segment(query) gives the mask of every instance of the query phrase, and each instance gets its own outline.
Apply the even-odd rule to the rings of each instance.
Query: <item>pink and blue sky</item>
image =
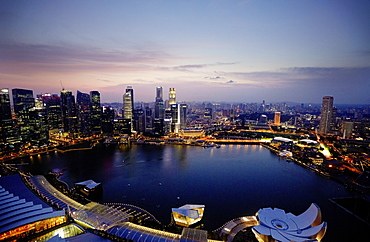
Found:
[[[48,92],[59,93],[63,85],[66,90],[88,92],[95,90],[101,91],[102,102],[122,102],[122,96],[128,84],[134,87],[136,101],[154,101],[155,86],[163,86],[167,98],[168,87],[176,87],[178,101],[204,101],[259,102],[264,99],[268,102],[288,101],[302,103],[320,103],[323,96],[332,94],[336,103],[361,104],[370,104],[370,1],[352,0],[189,0],[111,0],[107,1],[85,0],[56,0],[52,1],[18,0],[0,0],[0,87],[33,89],[35,94]]]

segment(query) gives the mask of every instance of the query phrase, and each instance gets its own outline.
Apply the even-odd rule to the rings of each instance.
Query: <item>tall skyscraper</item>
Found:
[[[163,88],[161,87],[156,87],[156,91],[155,108],[155,118],[164,118],[164,110],[163,93]]]
[[[187,122],[187,111],[188,107],[187,104],[183,103],[179,105],[180,112],[179,117],[180,115],[180,129],[184,130],[185,128],[186,130]]]
[[[61,103],[63,128],[65,132],[70,132],[72,135],[78,132],[78,120],[77,118],[76,111],[75,99],[71,91],[67,91],[63,90],[61,92]]]
[[[42,100],[44,107],[45,105],[46,113],[46,117],[49,131],[50,130],[57,129],[61,129],[63,126],[62,122],[61,101],[60,97],[56,94],[54,94],[46,93],[42,95]]]
[[[319,126],[319,134],[325,134],[329,133],[332,129],[333,125],[333,97],[331,96],[324,96],[322,101],[321,114],[321,118]]]
[[[102,120],[101,116],[102,114],[102,110],[100,106],[100,92],[98,91],[91,91],[90,94],[90,112],[91,124],[91,128],[92,134],[100,134],[102,131]],[[114,111],[113,114],[114,116]]]
[[[274,115],[274,124],[276,125],[280,125],[281,119],[281,113],[279,112],[275,112]]]
[[[132,87],[133,86],[127,86],[126,91],[126,93],[130,93],[131,98],[131,102],[132,110],[131,109],[132,113],[135,107],[134,106],[134,91]]]
[[[127,90],[123,97],[123,118],[126,119],[132,119],[133,115],[133,106],[131,92]]]
[[[175,88],[170,88],[169,91],[169,105],[176,104],[176,93]]]
[[[33,126],[31,123],[30,113],[30,109],[35,106],[35,100],[33,96],[33,91],[25,89],[12,89],[12,94],[14,107],[14,111],[16,116],[17,122],[17,128],[19,139],[24,142],[28,142],[32,140],[31,136],[35,131]],[[34,119],[33,120],[34,122],[38,122]]]
[[[7,142],[15,141],[16,139],[13,127],[13,123],[12,119],[10,102],[9,93],[9,89],[5,88],[1,89],[0,90],[0,142],[6,143]]]
[[[90,107],[90,95],[85,93],[83,93],[77,90],[77,114],[79,125],[79,132],[80,132],[82,136],[90,136],[91,134],[91,127],[90,114],[91,114]]]
[[[179,105],[177,104],[172,104],[170,105],[171,117],[171,132],[175,133],[179,133],[178,132],[180,128],[180,120]]]
[[[126,92],[125,93],[123,97],[123,119],[127,120],[123,123],[129,124],[131,128],[130,129],[131,132],[133,129],[133,125],[132,120],[133,122],[133,109],[134,103],[133,94],[133,90],[131,86],[127,86]]]
[[[26,111],[35,106],[35,99],[33,96],[33,92],[32,90],[22,89],[12,89],[13,102],[14,106],[14,111],[16,115],[16,116],[21,115],[21,112],[25,110],[27,110]]]

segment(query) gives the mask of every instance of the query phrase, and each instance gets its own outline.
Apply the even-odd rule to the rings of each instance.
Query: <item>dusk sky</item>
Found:
[[[86,92],[97,90],[101,92],[102,102],[122,102],[122,97],[127,85],[134,86],[135,101],[155,101],[155,86],[163,86],[166,98],[170,87],[176,87],[178,101],[216,101],[239,102],[277,102],[320,103],[324,95],[332,95],[336,104],[370,104],[370,1],[352,0],[204,0],[151,0],[67,1],[0,0],[0,88],[22,88],[34,90],[34,95],[47,92],[60,94],[63,85],[66,90]]]

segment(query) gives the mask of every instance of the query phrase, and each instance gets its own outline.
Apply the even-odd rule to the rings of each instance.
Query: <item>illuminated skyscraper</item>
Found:
[[[156,91],[155,108],[155,118],[164,118],[164,110],[163,93],[163,88],[161,87],[156,87]]]
[[[0,90],[0,142],[6,143],[7,142],[15,141],[16,139],[15,134],[13,131],[13,123],[11,113],[10,101],[9,94],[9,89],[5,88],[1,89]]]
[[[274,115],[274,124],[276,125],[280,125],[281,119],[281,113],[279,112],[275,112]]]
[[[186,130],[187,120],[187,111],[188,107],[187,104],[183,103],[179,105],[179,109],[180,109],[179,111],[180,115],[179,113],[180,119],[180,129],[184,130],[185,128]]]
[[[125,123],[130,125],[131,129],[130,127],[131,132],[133,129],[132,123],[133,115],[133,104],[134,106],[133,97],[133,90],[131,86],[127,86],[126,92],[125,93],[123,97],[123,119],[127,120],[125,122]]]
[[[132,119],[133,115],[133,110],[132,105],[133,107],[131,92],[127,90],[123,97],[123,118],[126,119]]]
[[[175,88],[170,88],[169,91],[169,105],[176,104],[176,93]]]
[[[35,106],[35,100],[33,96],[33,92],[32,90],[20,89],[12,89],[13,102],[14,106],[14,111],[17,117],[18,117],[19,114],[20,116],[22,111],[26,111]]]
[[[24,142],[28,142],[32,140],[31,136],[35,131],[33,126],[30,121],[31,121],[30,114],[30,109],[35,106],[35,100],[33,96],[33,91],[24,89],[12,89],[13,102],[14,106],[14,111],[16,116],[17,122],[17,127],[19,139]],[[32,119],[36,122],[35,120],[36,116]]]
[[[98,91],[91,91],[90,94],[90,110],[91,126],[92,134],[100,134],[102,131],[102,117],[101,119],[102,114],[102,110],[100,106],[100,92]]]
[[[56,94],[46,93],[42,95],[42,101],[45,107],[46,111],[46,117],[49,131],[50,130],[57,129],[61,129],[63,126],[62,122],[61,101],[60,97]]]
[[[71,91],[67,91],[63,90],[61,92],[61,99],[62,119],[63,127],[64,131],[73,134],[77,133],[78,129],[78,121],[76,113],[76,110],[75,99]]]
[[[90,136],[91,134],[91,129],[90,112],[91,114],[90,107],[90,95],[79,91],[77,91],[77,114],[79,125],[79,132],[80,132],[82,136]]]
[[[333,109],[333,97],[331,96],[324,96],[322,102],[321,114],[321,118],[319,126],[319,134],[326,134],[330,132],[332,130],[334,118]]]

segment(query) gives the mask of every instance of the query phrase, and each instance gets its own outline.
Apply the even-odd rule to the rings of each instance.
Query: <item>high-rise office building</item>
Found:
[[[35,99],[33,96],[33,92],[32,90],[22,89],[12,89],[13,102],[14,106],[14,111],[16,115],[17,118],[19,116],[22,111],[26,110],[26,111],[35,106]]]
[[[324,96],[322,101],[321,114],[321,118],[319,126],[319,134],[326,134],[330,132],[332,130],[334,117],[333,112],[333,97],[331,96]]]
[[[280,125],[281,119],[281,112],[275,112],[274,115],[274,124],[276,125]]]
[[[115,115],[114,110],[112,107],[103,107],[102,111],[101,120],[101,127],[103,134],[108,135],[112,135],[113,133],[113,124]]]
[[[123,118],[126,119],[132,119],[133,117],[133,95],[133,89],[128,86],[124,95],[123,96]]]
[[[90,95],[86,93],[83,93],[77,90],[77,114],[79,126],[79,131],[82,136],[90,136],[91,134],[91,125],[90,116],[91,112],[90,107]]]
[[[177,104],[172,104],[170,105],[171,115],[171,132],[176,133],[178,133],[180,128],[180,118],[179,105]]]
[[[61,100],[62,118],[63,128],[65,132],[68,132],[73,135],[78,132],[78,121],[76,113],[76,110],[75,99],[71,91],[67,91],[63,90],[61,92]]]
[[[101,133],[102,131],[102,117],[101,119],[102,111],[100,101],[100,92],[98,91],[91,91],[90,94],[90,112],[91,124],[91,128],[92,134],[96,135]]]
[[[164,109],[163,94],[163,88],[161,87],[156,87],[156,91],[155,108],[155,112],[154,117],[157,118],[164,118],[164,113],[165,107]]]
[[[176,104],[176,93],[175,88],[170,88],[169,91],[169,105]]]
[[[45,105],[46,113],[46,118],[49,130],[58,129],[59,129],[63,128],[62,117],[61,104],[61,100],[59,96],[56,94],[46,93],[42,95],[42,100],[44,107]]]
[[[36,131],[32,130],[34,129],[33,125],[31,125],[30,120],[31,122],[30,115],[30,109],[34,107],[35,105],[35,100],[33,96],[33,92],[32,90],[22,89],[12,89],[12,93],[14,108],[15,115],[17,120],[17,128],[19,139],[24,142],[28,142],[32,140],[31,135]]]
[[[9,93],[9,89],[5,88],[1,89],[0,90],[0,142],[4,143],[11,142],[16,140],[16,135],[13,128],[13,123],[12,119],[10,102]]]
[[[180,114],[179,113],[180,119],[180,129],[184,130],[185,128],[186,130],[187,122],[187,111],[188,107],[187,104],[183,103],[179,105],[179,110],[180,108],[179,112]]]

